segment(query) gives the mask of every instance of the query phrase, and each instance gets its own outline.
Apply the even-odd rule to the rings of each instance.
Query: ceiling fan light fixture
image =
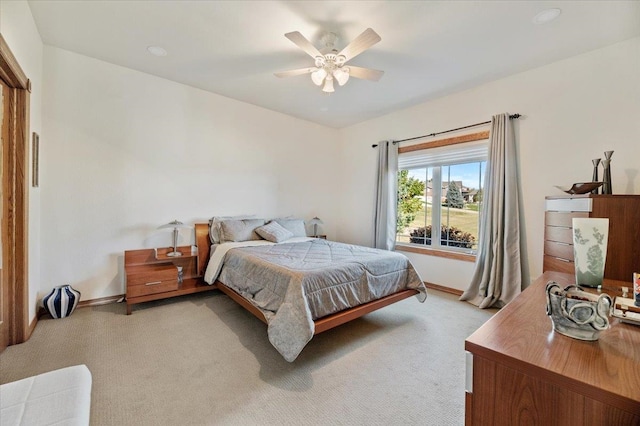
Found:
[[[349,69],[347,68],[339,68],[334,71],[333,72],[333,77],[337,80],[339,85],[342,86],[348,82],[349,78]]]
[[[317,70],[311,73],[311,78],[314,84],[318,86],[321,86],[327,76],[327,71],[323,68],[318,68]]]
[[[334,43],[337,36],[333,33],[326,34],[323,39],[326,47],[319,51],[310,41],[297,31],[286,33],[285,37],[314,59],[315,67],[304,68],[274,73],[277,78],[310,74],[313,83],[319,87],[326,93],[333,93],[335,89],[334,80],[341,86],[345,85],[351,77],[373,81],[378,81],[385,72],[356,66],[344,66],[347,62],[359,55],[380,41],[381,37],[371,28],[367,28],[340,51],[334,48]]]
[[[332,93],[336,90],[334,90],[333,80],[332,76],[327,76],[326,80],[325,78],[325,83],[323,88],[322,91],[328,93]]]

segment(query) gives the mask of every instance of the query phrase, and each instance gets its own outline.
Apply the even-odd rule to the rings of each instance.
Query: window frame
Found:
[[[455,247],[435,245],[437,246],[400,242],[396,242],[396,250],[423,254],[464,261],[475,262],[477,253],[468,251],[470,249],[462,249]],[[489,140],[489,131],[483,131],[432,141],[398,148],[398,154],[442,147],[485,140]],[[435,190],[435,186],[432,190]]]

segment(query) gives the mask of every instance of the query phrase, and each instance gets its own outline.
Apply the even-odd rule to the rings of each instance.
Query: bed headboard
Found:
[[[206,266],[209,260],[210,251],[211,245],[209,234],[209,223],[195,223],[194,227],[195,229],[195,243],[198,249],[198,272],[200,276],[204,276]]]

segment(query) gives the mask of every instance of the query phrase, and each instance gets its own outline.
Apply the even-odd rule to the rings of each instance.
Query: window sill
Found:
[[[464,261],[471,262],[476,262],[476,255],[457,252],[453,251],[441,250],[431,248],[423,247],[419,247],[412,245],[396,244],[395,251],[403,251],[445,258]]]

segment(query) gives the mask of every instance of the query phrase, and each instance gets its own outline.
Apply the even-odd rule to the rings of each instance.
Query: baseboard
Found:
[[[47,315],[47,311],[42,306],[38,306],[40,307],[37,307],[36,318],[40,319],[41,318],[46,315]]]
[[[77,307],[79,308],[83,307],[96,306],[108,304],[112,303],[116,303],[119,301],[124,299],[125,295],[123,294],[119,295],[111,296],[94,299],[86,300],[82,300],[78,303]]]
[[[435,284],[432,283],[424,282],[425,286],[428,288],[460,296],[463,294],[463,291],[456,289]]]
[[[27,334],[25,337],[25,341],[29,339],[34,331],[35,328],[37,324],[39,316],[37,311],[35,316],[29,325],[27,332]]]
[[[78,302],[77,308],[103,305],[111,303],[115,303],[121,300],[124,300],[125,295],[123,293],[122,295],[118,295],[88,300]],[[31,324],[29,328],[29,335],[32,333],[36,325],[38,319],[48,315],[47,311],[46,311],[42,305],[37,308],[36,316]]]
[[[95,306],[118,302],[119,300],[124,299],[125,295],[119,295],[106,297],[84,301],[80,301],[77,307]],[[34,331],[36,326],[39,319],[48,313],[46,311],[42,306],[38,306],[36,310],[36,315],[28,326],[24,340],[26,342],[31,336]]]

